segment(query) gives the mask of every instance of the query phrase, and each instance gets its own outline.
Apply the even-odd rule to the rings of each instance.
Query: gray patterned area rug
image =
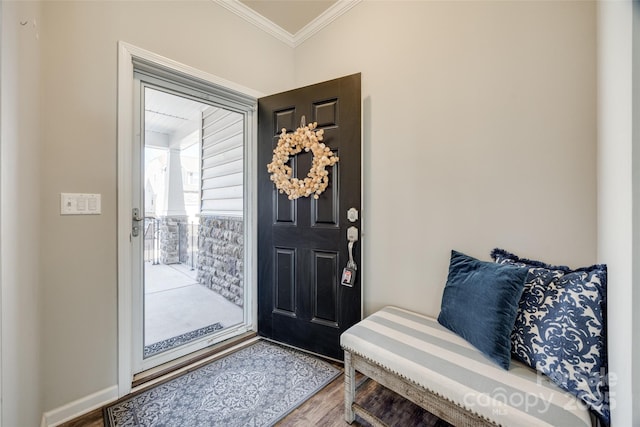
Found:
[[[340,374],[340,370],[325,361],[294,350],[264,341],[259,341],[254,344],[179,377],[123,400],[105,409],[105,424],[109,427],[160,426],[167,427],[188,426],[192,427],[203,426],[270,426],[277,422],[333,380]]]

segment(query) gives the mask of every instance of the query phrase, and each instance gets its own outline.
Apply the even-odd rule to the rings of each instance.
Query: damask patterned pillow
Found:
[[[607,272],[606,265],[597,265],[573,270],[566,266],[555,266],[522,258],[501,249],[494,249],[490,255],[498,263],[529,267],[524,290],[520,300],[514,328],[511,335],[512,353],[516,357],[550,378],[562,388],[582,399],[608,425],[610,420],[609,401],[609,391],[607,375],[606,310],[606,290]]]

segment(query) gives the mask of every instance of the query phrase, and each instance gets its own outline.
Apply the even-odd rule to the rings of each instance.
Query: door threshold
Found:
[[[254,342],[257,340],[257,333],[253,331],[249,331],[211,346],[160,365],[134,375],[132,383],[132,388],[131,392],[137,391],[167,380],[197,368],[205,364],[229,354]]]
[[[330,363],[336,364],[344,366],[344,360],[337,359],[308,350],[285,343],[269,338],[260,335],[260,339],[267,341],[272,342],[281,346],[287,347],[316,357],[324,360]]]

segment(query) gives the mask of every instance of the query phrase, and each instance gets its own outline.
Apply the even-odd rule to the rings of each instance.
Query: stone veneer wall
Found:
[[[243,256],[244,252],[243,235],[243,218],[239,217],[208,215],[200,215],[197,278],[198,282],[218,293],[242,308],[244,300],[243,277]]]
[[[188,256],[187,252],[188,246],[188,237],[187,226],[188,216],[165,216],[160,218],[160,262],[164,264],[174,264],[187,261]]]

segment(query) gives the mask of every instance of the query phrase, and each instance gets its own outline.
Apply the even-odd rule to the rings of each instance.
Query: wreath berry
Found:
[[[318,123],[314,122],[296,129],[294,133],[289,133],[283,128],[277,145],[273,152],[272,162],[267,165],[268,170],[271,174],[271,178],[279,192],[287,194],[290,200],[294,200],[300,197],[308,197],[312,195],[316,200],[326,189],[329,182],[328,172],[325,168],[336,164],[340,159],[322,142],[324,133],[322,129],[315,131]],[[292,168],[287,164],[291,156],[295,156],[302,151],[314,153],[311,167],[306,177],[302,179],[292,178]]]

